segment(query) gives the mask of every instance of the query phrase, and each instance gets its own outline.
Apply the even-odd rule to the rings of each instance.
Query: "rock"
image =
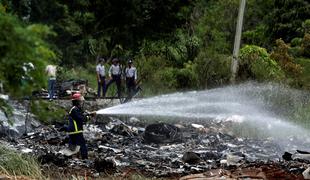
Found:
[[[149,125],[145,128],[144,137],[145,140],[150,143],[157,143],[155,144],[163,143],[167,143],[180,142],[182,139],[182,134],[179,128],[170,124],[163,123],[159,123],[157,124],[151,124]]]
[[[188,152],[184,153],[184,154],[182,158],[182,161],[189,164],[196,164],[200,162],[201,160],[200,156],[199,155],[199,154],[192,152]]]

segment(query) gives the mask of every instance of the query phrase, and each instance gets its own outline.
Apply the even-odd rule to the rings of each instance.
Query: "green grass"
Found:
[[[310,89],[310,59],[304,58],[298,58],[297,57],[296,62],[299,64],[303,67],[303,71],[301,75],[301,81],[303,85],[304,88],[306,89]]]
[[[36,179],[42,179],[43,177],[39,163],[32,157],[18,153],[13,150],[0,146],[0,172],[10,176],[25,176],[30,177]]]

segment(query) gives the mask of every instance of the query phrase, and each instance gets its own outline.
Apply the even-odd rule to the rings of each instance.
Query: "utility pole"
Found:
[[[236,80],[236,76],[238,68],[238,60],[240,45],[242,31],[242,27],[243,21],[244,13],[246,2],[246,0],[240,0],[240,5],[238,14],[238,18],[237,22],[235,38],[234,45],[233,55],[231,65],[231,73],[232,71],[231,83],[234,84]]]

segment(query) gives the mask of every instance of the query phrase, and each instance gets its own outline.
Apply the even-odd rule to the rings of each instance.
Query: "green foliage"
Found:
[[[12,108],[4,99],[0,98],[0,110],[4,112],[6,116],[7,117],[11,117],[13,114],[13,110]]]
[[[66,110],[53,102],[51,102],[40,100],[35,100],[37,101],[32,101],[30,107],[31,105],[31,111],[37,118],[40,122],[46,124],[50,124],[54,122],[64,122],[64,117],[66,114]]]
[[[300,80],[301,86],[302,88],[307,89],[309,90],[310,88],[310,59],[302,58],[298,58],[297,60],[296,58],[296,63],[297,63],[304,68],[303,69],[303,70],[300,76]]]
[[[304,36],[304,37],[302,41],[302,46],[301,44],[302,52],[303,56],[306,57],[310,58],[310,33],[306,33]]]
[[[177,85],[177,89],[184,89],[197,88],[198,86],[198,75],[196,71],[196,66],[198,66],[191,61],[190,61],[186,63],[185,62],[183,68],[177,70],[176,75]]]
[[[197,77],[198,85],[201,88],[213,87],[222,85],[228,82],[230,77],[230,64],[231,60],[227,56],[218,54],[212,54],[212,52],[200,52],[194,62],[195,64],[195,72]]]
[[[15,152],[14,150],[3,147],[0,147],[0,170],[1,172],[12,176],[21,175],[27,176],[36,179],[42,179],[43,177],[39,163],[32,157],[22,154]]]
[[[163,90],[166,91],[176,90],[177,84],[176,74],[177,70],[174,68],[170,67],[166,67],[166,68],[161,69],[155,72],[154,77],[154,83],[158,88]]]
[[[297,46],[301,46],[302,42],[302,38],[293,38],[291,41],[291,46],[293,47]]]
[[[308,19],[304,21],[302,25],[304,33],[306,34],[307,32],[309,35],[310,31],[310,19]]]
[[[161,90],[167,91],[183,89],[212,87],[227,83],[230,76],[230,55],[232,51],[240,0],[210,0],[206,1],[202,0],[189,1],[175,0],[134,0],[130,1],[118,0],[113,1],[105,0],[77,0],[73,2],[58,0],[27,0],[17,1],[1,0],[3,4],[0,8],[0,12],[4,13],[8,12],[13,13],[29,25],[27,26],[14,18],[19,26],[28,30],[30,35],[24,33],[23,37],[44,39],[48,39],[52,46],[48,46],[39,39],[39,44],[32,44],[31,47],[41,46],[34,49],[37,54],[26,59],[52,59],[59,59],[62,67],[59,72],[59,79],[67,80],[73,78],[81,78],[89,80],[89,84],[93,89],[97,88],[96,80],[94,70],[97,56],[102,56],[109,60],[114,57],[122,59],[133,58],[138,68],[139,77],[143,77],[143,82],[151,92],[157,93]],[[275,38],[281,37],[291,43],[294,48],[288,48],[288,54],[294,57],[308,56],[307,35],[301,42],[301,38],[309,29],[309,10],[309,2],[300,0],[287,0],[283,1],[265,0],[247,0],[244,21],[242,42],[271,49]],[[297,73],[299,67],[294,65],[294,60],[289,63],[282,64],[284,56],[278,57],[277,61],[286,72]],[[256,68],[248,67],[244,70],[239,71],[240,75],[254,78],[253,72],[248,72],[255,70],[256,75],[262,80],[265,76]],[[26,78],[20,83],[23,88],[18,88],[24,91],[31,89],[27,86],[32,78]],[[36,85],[28,85],[38,87],[44,82],[41,74],[41,79],[33,79]],[[51,32],[47,26],[30,25],[34,23],[43,23],[49,25],[57,34]],[[19,80],[26,76],[18,74],[18,78],[12,80]],[[263,67],[271,65],[262,60]],[[10,55],[11,59],[20,59]],[[50,49],[57,53],[56,56]],[[8,52],[5,48],[2,52]],[[0,53],[2,47],[0,42]],[[254,64],[259,62],[253,60]],[[5,32],[2,28],[0,32]]]
[[[273,6],[270,7],[271,11],[267,15],[266,20],[268,27],[268,32],[271,36],[270,42],[274,42],[274,40],[281,38],[286,42],[290,42],[293,38],[298,37],[302,37],[304,32],[301,28],[303,23],[306,19],[310,17],[310,10],[309,12],[310,4],[307,0],[284,0],[282,1],[274,1]]]
[[[240,52],[240,63],[238,73],[240,78],[243,79],[253,78],[257,80],[263,81],[264,80],[280,80],[284,78],[284,74],[277,62],[272,59],[267,52],[266,49],[253,45],[247,45],[241,49]]]
[[[196,25],[190,28],[194,29],[195,34],[202,42],[202,46],[206,49],[222,54],[228,54],[232,48],[232,43],[234,36],[233,32],[235,31],[235,20],[237,16],[238,12],[238,6],[239,0],[227,1],[222,0],[218,1],[198,1],[192,18]]]
[[[47,26],[39,25],[33,25],[25,26],[15,17],[6,13],[0,13],[0,55],[1,53],[0,62],[0,77],[3,81],[5,89],[8,92],[15,95],[30,94],[33,88],[37,88],[41,86],[45,83],[44,72],[45,63],[51,59],[55,58],[55,54],[49,49],[47,44],[42,39],[53,34]]]
[[[276,47],[271,54],[271,58],[277,61],[282,68],[286,73],[286,74],[290,76],[297,77],[301,74],[302,70],[302,67],[294,62],[294,58],[288,54],[290,48],[282,39],[278,39],[276,42]]]
[[[259,46],[263,45],[266,40],[266,38],[265,33],[267,28],[266,25],[260,24],[262,25],[258,25],[254,30],[249,30],[242,33],[244,40],[246,44],[258,45]]]

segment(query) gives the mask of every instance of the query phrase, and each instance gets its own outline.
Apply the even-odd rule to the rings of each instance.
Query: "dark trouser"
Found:
[[[49,98],[52,99],[53,99],[54,95],[55,86],[56,82],[56,79],[49,79],[48,82],[48,90]]]
[[[72,145],[79,145],[80,147],[80,152],[82,159],[86,159],[88,158],[88,154],[87,149],[86,142],[83,136],[83,133],[79,133],[77,134],[73,134],[69,135],[69,144]]]
[[[135,91],[135,81],[134,77],[130,78],[131,77],[126,77],[126,79],[127,93],[129,97],[133,96]]]
[[[100,76],[100,83],[98,80],[98,89],[97,96],[100,97],[101,93],[101,87],[102,89],[102,97],[105,97],[106,92],[106,88],[105,77],[104,76]]]
[[[112,79],[107,83],[106,88],[107,90],[109,86],[114,82],[116,83],[117,89],[118,98],[122,97],[121,96],[121,76],[119,75],[112,75]]]

